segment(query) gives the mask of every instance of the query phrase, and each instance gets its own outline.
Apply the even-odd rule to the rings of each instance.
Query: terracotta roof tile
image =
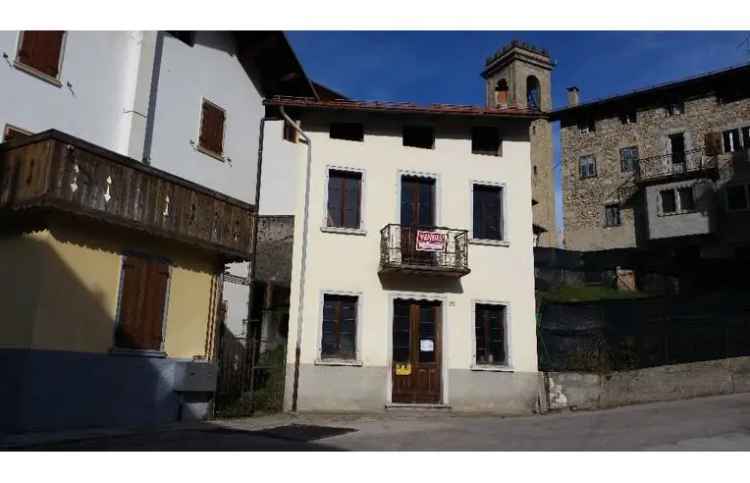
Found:
[[[320,101],[310,98],[282,96],[276,96],[264,101],[264,105],[319,109],[357,111],[380,112],[414,114],[500,117],[541,118],[546,117],[546,113],[540,111],[510,106],[506,108],[498,109],[467,105],[443,104],[420,105],[410,102],[335,100]]]

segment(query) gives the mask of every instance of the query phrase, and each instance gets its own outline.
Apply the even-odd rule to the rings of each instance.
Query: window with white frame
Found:
[[[579,173],[581,179],[588,178],[597,177],[596,161],[593,155],[588,155],[580,157],[579,162]]]
[[[320,359],[356,360],[356,339],[359,296],[353,295],[324,294]]]
[[[475,307],[474,321],[475,333],[475,364],[483,366],[509,366],[507,346],[508,342],[507,331],[507,306],[499,304],[477,303]]]
[[[724,151],[726,153],[741,151],[740,129],[738,127],[733,129],[726,130],[722,132]]]
[[[605,206],[605,226],[608,227],[621,226],[621,215],[620,208],[619,204],[610,204]]]
[[[667,189],[659,191],[660,207],[660,214],[665,215],[671,214],[688,213],[696,210],[696,204],[694,196],[694,191],[692,186],[682,186],[682,187]]]

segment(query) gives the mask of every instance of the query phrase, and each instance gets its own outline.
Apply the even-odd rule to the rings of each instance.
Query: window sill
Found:
[[[13,66],[17,69],[42,80],[57,87],[62,87],[62,82],[57,78],[51,76],[40,71],[35,68],[22,63],[15,59]]]
[[[604,225],[603,224],[603,228],[607,229],[614,228],[618,228],[622,226],[623,226],[621,222],[620,224]]]
[[[501,153],[500,155],[499,150],[497,151],[472,151],[473,156],[474,155],[489,156],[496,157],[501,157]]]
[[[122,348],[112,348],[110,351],[110,355],[121,356],[143,357],[150,358],[167,358],[167,353],[163,351],[151,350],[142,350]]]
[[[686,210],[684,211],[678,211],[667,213],[660,213],[656,216],[661,217],[667,217],[681,215],[697,213],[700,211],[696,210]]]
[[[359,367],[363,366],[363,362],[359,360],[337,359],[317,359],[314,363],[314,365],[319,366],[346,366]]]
[[[481,239],[480,239],[470,238],[469,243],[474,245],[495,246],[508,247],[510,246],[510,242],[506,240]]]
[[[330,233],[351,235],[366,236],[367,232],[365,229],[359,228],[330,227],[326,226],[321,226],[321,232]]]
[[[510,366],[498,365],[481,365],[473,364],[469,369],[473,371],[496,372],[503,372],[512,373],[516,371]]]
[[[226,162],[230,160],[219,153],[214,152],[202,147],[194,142],[190,141],[193,143],[195,150],[203,154],[222,162]]]

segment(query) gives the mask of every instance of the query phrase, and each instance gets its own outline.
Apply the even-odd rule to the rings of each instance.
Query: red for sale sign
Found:
[[[446,242],[446,234],[430,231],[424,231],[418,230],[416,233],[416,251],[428,251],[435,252],[444,250]]]

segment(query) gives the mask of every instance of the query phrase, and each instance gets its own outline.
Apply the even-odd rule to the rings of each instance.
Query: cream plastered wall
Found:
[[[394,117],[365,119],[365,142],[355,142],[329,139],[327,120],[318,114],[318,119],[303,116],[303,127],[312,139],[312,163],[306,279],[304,289],[301,364],[314,364],[318,358],[321,318],[321,299],[324,291],[355,292],[361,296],[357,341],[360,361],[366,366],[387,367],[391,359],[392,297],[404,293],[417,293],[420,297],[441,299],[444,306],[444,360],[450,369],[470,369],[473,362],[473,302],[479,300],[509,303],[510,366],[517,372],[537,372],[533,265],[530,154],[527,123],[522,121],[502,121],[498,123],[504,136],[502,157],[471,155],[470,126],[442,123],[436,127],[435,149],[402,147],[401,124],[408,121]],[[387,223],[399,223],[400,175],[414,173],[437,175],[436,224],[452,228],[471,230],[471,182],[501,183],[505,185],[505,227],[508,246],[470,245],[468,258],[471,273],[460,279],[460,287],[446,288],[450,282],[403,277],[410,283],[384,287],[378,275],[381,230]],[[326,170],[328,166],[362,170],[364,174],[363,203],[363,235],[338,234],[321,231],[325,214]],[[295,224],[294,258],[292,276],[288,361],[294,362],[302,249],[305,157],[303,149],[299,152],[295,214],[301,222]]]
[[[37,302],[40,292],[39,273],[42,267],[40,253],[47,243],[48,231],[39,231],[16,236],[0,235],[0,278],[2,285],[0,292],[0,348],[29,348],[32,340],[33,319],[36,312]]]
[[[191,358],[195,355],[204,355],[209,313],[211,309],[212,262],[190,251],[134,234],[114,229],[105,234],[89,225],[52,224],[48,229],[3,240],[3,258],[8,258],[4,270],[10,275],[4,280],[18,280],[17,284],[9,288],[9,293],[18,295],[7,306],[11,308],[8,318],[4,315],[0,338],[0,347],[7,347],[86,352],[107,352],[112,349],[123,251],[136,250],[172,260],[164,345],[168,357]],[[9,323],[17,327],[11,330],[6,327]]]

